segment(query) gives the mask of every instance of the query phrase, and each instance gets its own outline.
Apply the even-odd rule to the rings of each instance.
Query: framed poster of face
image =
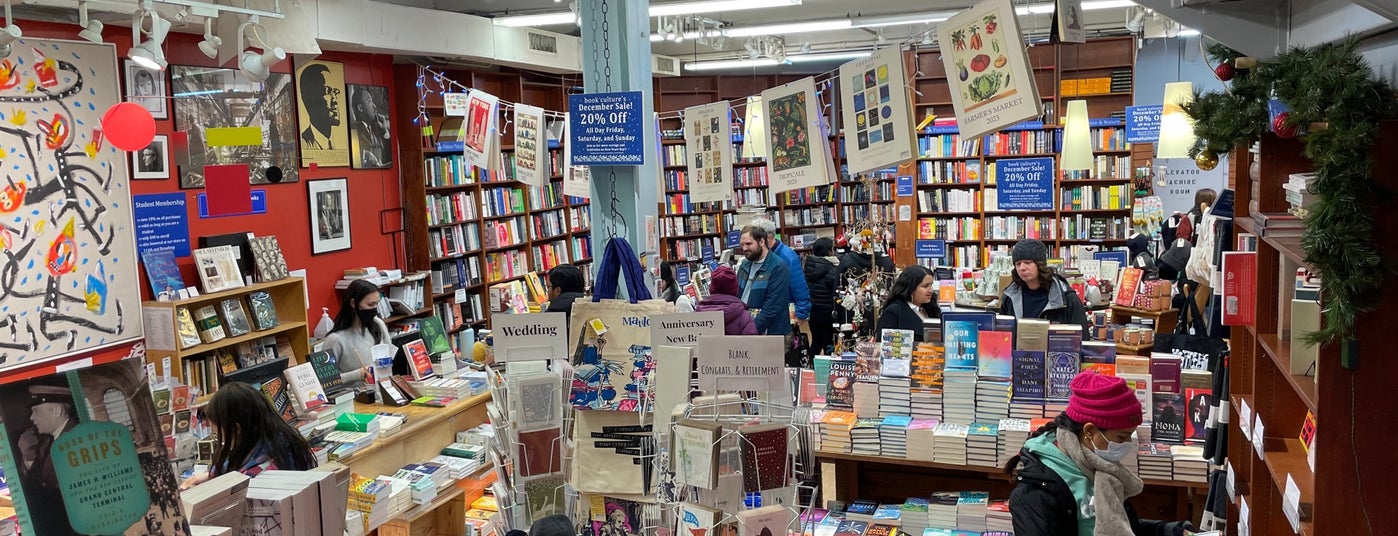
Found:
[[[319,254],[349,249],[351,245],[349,212],[347,178],[342,178],[307,181],[308,190],[312,254]]]
[[[138,151],[131,153],[132,163],[132,179],[167,179],[171,178],[168,139],[167,135],[156,135],[148,146]]]
[[[126,93],[127,100],[138,104],[147,109],[155,119],[161,120],[168,119],[168,95],[165,81],[164,72],[147,69],[131,61],[124,61]]]

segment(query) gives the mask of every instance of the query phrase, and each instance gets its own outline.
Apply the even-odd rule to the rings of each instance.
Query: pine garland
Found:
[[[1206,151],[1224,153],[1257,140],[1270,124],[1266,104],[1271,92],[1292,108],[1285,124],[1298,128],[1318,123],[1327,125],[1304,136],[1304,155],[1313,162],[1316,178],[1310,189],[1318,198],[1308,211],[1302,245],[1306,261],[1321,272],[1325,321],[1321,330],[1307,338],[1310,343],[1334,343],[1352,334],[1359,316],[1377,305],[1387,271],[1376,245],[1373,213],[1379,189],[1371,179],[1374,163],[1370,154],[1381,120],[1398,118],[1398,104],[1393,89],[1377,78],[1356,49],[1357,39],[1351,38],[1342,43],[1293,49],[1234,77],[1229,93],[1202,94],[1184,110],[1194,119],[1197,142],[1190,155]],[[1208,52],[1214,61],[1235,61],[1239,54],[1221,45],[1213,45]]]

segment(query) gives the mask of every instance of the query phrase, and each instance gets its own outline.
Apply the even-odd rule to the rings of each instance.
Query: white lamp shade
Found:
[[[1060,169],[1067,171],[1088,170],[1093,167],[1093,155],[1087,106],[1086,100],[1075,100],[1067,102],[1067,114],[1060,163]]]
[[[1193,120],[1184,112],[1182,105],[1191,103],[1193,99],[1192,82],[1172,82],[1165,85],[1159,140],[1157,144],[1157,158],[1188,158],[1188,153],[1196,139]]]

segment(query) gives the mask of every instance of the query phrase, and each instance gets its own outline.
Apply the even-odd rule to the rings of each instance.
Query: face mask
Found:
[[[378,315],[377,309],[361,309],[357,311],[359,320],[363,326],[370,326]]]
[[[1118,443],[1110,441],[1104,434],[1100,434],[1108,442],[1108,446],[1105,450],[1097,448],[1094,444],[1093,449],[1096,455],[1104,460],[1115,463],[1119,463],[1130,453],[1134,446],[1130,441]]]

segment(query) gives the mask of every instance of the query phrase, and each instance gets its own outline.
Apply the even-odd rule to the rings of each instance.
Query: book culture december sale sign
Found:
[[[1053,210],[1054,192],[1054,158],[1031,158],[1029,159],[1009,159],[1001,160],[996,163],[996,183],[998,191],[998,210]]]
[[[581,94],[569,96],[569,127],[571,134],[572,165],[642,165],[644,161],[642,106],[642,95],[640,91],[624,92]]]

